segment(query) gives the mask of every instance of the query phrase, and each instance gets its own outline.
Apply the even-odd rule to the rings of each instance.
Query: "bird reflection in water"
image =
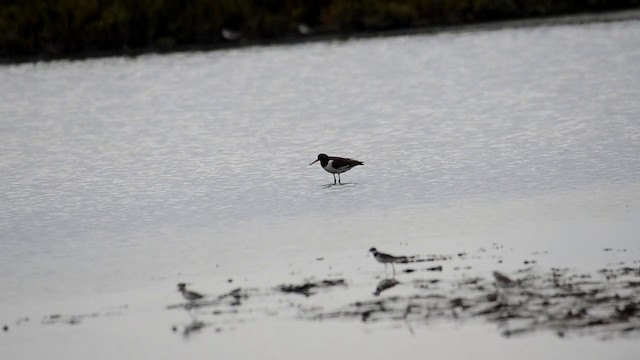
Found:
[[[207,325],[203,322],[196,320],[193,316],[192,319],[193,321],[184,328],[183,333],[182,332],[183,337],[188,338],[195,333],[199,332],[200,330],[206,326]]]
[[[382,292],[387,290],[399,284],[399,283],[400,282],[393,278],[390,279],[389,278],[383,279],[377,284],[375,292],[373,294],[376,296],[380,295]]]
[[[182,333],[183,337],[188,338],[193,334],[198,332],[207,325],[205,323],[197,320],[196,313],[197,301],[203,299],[205,296],[201,294],[194,291],[191,291],[186,288],[187,284],[183,283],[178,283],[178,290],[187,301],[184,307],[191,320],[189,324],[185,326]]]

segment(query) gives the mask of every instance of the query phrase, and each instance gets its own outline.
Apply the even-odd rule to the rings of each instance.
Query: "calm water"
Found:
[[[3,284],[0,303],[8,306],[24,301],[40,301],[174,283],[176,279],[225,277],[269,271],[287,273],[289,264],[332,254],[365,254],[370,244],[452,252],[463,246],[483,246],[499,239],[513,246],[576,250],[583,246],[597,251],[608,244],[636,249],[640,201],[640,22],[612,23],[374,39],[195,53],[33,64],[0,67],[0,279]],[[360,159],[366,164],[343,175],[344,186],[327,186],[333,179],[317,165],[307,166],[321,152]]]

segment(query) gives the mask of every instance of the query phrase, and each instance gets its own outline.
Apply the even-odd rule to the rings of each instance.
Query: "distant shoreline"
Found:
[[[136,49],[102,50],[93,50],[80,53],[25,55],[21,56],[0,56],[0,65],[5,65],[57,61],[63,60],[72,61],[113,57],[135,57],[152,54],[166,54],[223,50],[229,49],[261,46],[288,45],[332,41],[342,41],[358,39],[427,34],[452,33],[499,30],[509,28],[525,28],[545,26],[577,25],[591,23],[601,23],[625,21],[640,21],[640,9],[623,10],[589,13],[580,13],[565,15],[521,18],[498,21],[480,22],[459,25],[418,27],[392,30],[344,32],[340,31],[319,33],[306,35],[290,35],[268,40],[255,40],[243,39],[234,42],[205,44],[180,45],[169,48],[163,48],[159,46],[153,46]]]

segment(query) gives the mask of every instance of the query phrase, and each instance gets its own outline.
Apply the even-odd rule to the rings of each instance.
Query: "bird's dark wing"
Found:
[[[333,167],[337,169],[339,168],[348,167],[353,167],[359,165],[363,165],[364,163],[360,161],[346,158],[336,157],[330,157],[330,160],[333,160]]]
[[[404,263],[408,263],[409,261],[408,257],[404,256],[397,256],[389,254],[383,253],[378,252],[376,256],[379,256],[383,261],[387,262]]]
[[[204,297],[205,296],[201,294],[196,292],[190,291],[190,295],[194,298],[196,299],[200,299]]]

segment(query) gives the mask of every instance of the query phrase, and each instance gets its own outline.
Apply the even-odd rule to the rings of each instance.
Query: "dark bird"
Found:
[[[346,158],[337,157],[329,156],[325,154],[319,154],[316,160],[309,165],[312,165],[319,161],[323,169],[328,172],[333,174],[334,180],[334,184],[341,183],[340,174],[347,171],[356,166],[360,165],[364,165],[364,163],[360,161]],[[336,174],[338,174],[338,179],[336,183]]]
[[[181,292],[183,296],[187,301],[192,302],[203,298],[205,296],[194,291],[190,291],[186,289],[186,284],[184,283],[178,283],[178,291]]]
[[[392,266],[393,272],[395,275],[395,270],[394,263],[405,263],[409,262],[408,257],[404,256],[396,256],[384,253],[379,252],[374,246],[368,251],[372,253],[377,261],[385,265],[385,273],[389,262]]]

